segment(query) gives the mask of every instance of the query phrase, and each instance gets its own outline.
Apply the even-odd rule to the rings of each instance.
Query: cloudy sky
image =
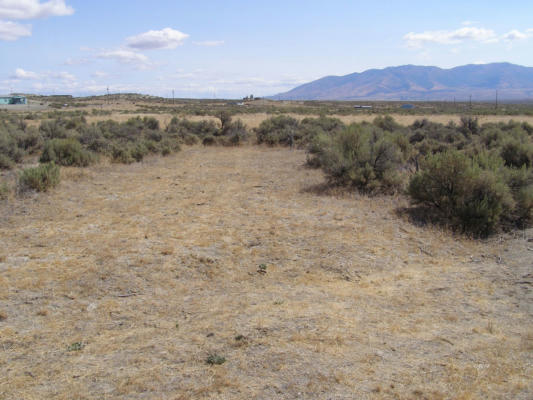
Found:
[[[343,75],[368,69],[407,64],[432,65],[447,68],[470,63],[507,62],[533,67],[533,1],[429,1],[283,0],[256,1],[244,0],[0,0],[0,93],[14,92],[85,95],[105,93],[107,86],[111,92],[137,92],[170,97],[174,89],[176,97],[238,98],[250,94],[261,96],[275,94],[326,75]]]

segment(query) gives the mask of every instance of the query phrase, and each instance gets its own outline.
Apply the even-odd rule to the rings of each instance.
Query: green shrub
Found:
[[[29,113],[24,116],[25,121],[26,120],[35,120],[39,119],[39,117],[37,113]]]
[[[435,153],[443,150],[438,148],[440,147],[448,148],[450,144],[456,147],[463,146],[465,141],[464,135],[459,132],[456,126],[452,124],[445,125],[438,123],[432,122],[426,119],[416,120],[409,128],[407,132],[411,144],[421,143],[425,141],[426,146],[429,145],[428,152]],[[399,132],[403,129],[396,129],[395,132]]]
[[[527,122],[523,122],[521,125],[521,127],[529,136],[533,135],[533,125],[532,125]]]
[[[192,134],[185,134],[182,138],[183,143],[186,145],[192,145],[197,144],[199,140],[198,137]]]
[[[94,155],[83,148],[80,142],[74,139],[53,139],[46,142],[44,146],[43,152],[39,160],[42,163],[54,162],[59,165],[66,166],[72,166],[85,167],[93,163],[96,159]]]
[[[509,214],[516,206],[508,187],[500,175],[489,169],[483,169],[476,160],[472,159],[460,152],[454,150],[427,156],[421,164],[421,170],[412,177],[409,184],[408,191],[413,203],[433,209],[447,224],[478,236],[486,236],[494,231],[498,226],[503,215]]]
[[[458,201],[456,212],[461,225],[462,230],[471,232],[477,236],[487,236],[499,228],[502,218],[516,207],[508,188],[497,175],[490,171],[482,170],[474,168],[468,184],[465,188],[464,197]]]
[[[241,120],[237,120],[234,122],[230,122],[225,125],[223,131],[222,129],[223,134],[222,135],[225,139],[222,143],[229,146],[237,146],[247,139],[249,134],[244,124]]]
[[[177,152],[181,151],[181,146],[179,142],[175,140],[165,139],[160,144],[160,153],[164,156],[171,154],[173,152]]]
[[[514,138],[508,140],[502,145],[500,154],[504,161],[507,166],[512,167],[520,168],[523,166],[529,167],[533,167],[533,143],[529,142],[530,141],[524,142]]]
[[[345,124],[337,118],[333,118],[324,116],[320,116],[319,118],[305,118],[300,122],[299,129],[304,137],[314,133],[313,131],[317,130],[322,133],[331,133],[339,131],[345,128]]]
[[[59,118],[49,121],[43,121],[40,126],[39,130],[46,139],[63,138],[68,138],[68,133],[63,120]]]
[[[503,170],[505,182],[509,187],[516,205],[515,209],[509,218],[510,222],[522,228],[529,225],[533,219],[533,170],[524,166],[521,168],[506,168]]]
[[[35,152],[42,147],[43,143],[43,139],[41,135],[36,128],[30,128],[25,131],[17,135],[17,146],[27,152],[31,154]]]
[[[148,154],[148,149],[142,144],[137,144],[137,145],[130,149],[130,154],[133,159],[137,162],[141,162],[143,160],[144,156]]]
[[[220,124],[221,126],[219,132],[216,133],[216,136],[227,135],[231,134],[230,133],[232,117],[231,115],[232,114],[227,111],[224,110],[218,113],[217,113],[216,117],[220,120]]]
[[[4,154],[0,154],[0,169],[9,169],[13,168],[14,164],[12,160],[6,155]]]
[[[59,166],[52,162],[51,163],[43,164],[37,167],[25,169],[20,173],[18,181],[18,190],[22,193],[31,190],[35,190],[39,192],[44,192],[51,188],[55,187],[60,182],[60,170]]]
[[[221,365],[226,362],[226,358],[220,355],[216,354],[212,353],[214,354],[209,354],[207,358],[206,359],[206,363],[210,365]]]
[[[325,133],[317,133],[310,141],[307,151],[308,152],[307,159],[307,165],[314,168],[318,168],[322,166],[322,162],[326,160],[326,154],[328,150],[332,143],[332,137]]]
[[[403,127],[397,123],[394,119],[394,118],[388,115],[384,115],[386,116],[379,116],[377,117],[373,120],[373,124],[383,130],[383,131],[392,132],[399,130]]]
[[[143,119],[143,123],[145,128],[154,131],[159,131],[160,127],[159,122],[158,120],[152,117],[144,117]]]
[[[479,123],[477,118],[475,118],[468,116],[462,116],[460,119],[459,131],[466,137],[469,137],[473,135],[478,135],[480,131]]]
[[[297,120],[291,117],[283,115],[273,117],[262,121],[258,128],[255,129],[258,144],[266,143],[271,146],[282,144],[283,145],[293,145],[296,140],[295,135],[297,134],[298,122]]]
[[[89,150],[98,153],[104,153],[109,150],[110,144],[98,126],[99,125],[92,125],[83,127],[80,131],[79,142]]]
[[[162,132],[158,130],[148,130],[145,135],[148,140],[151,140],[155,142],[160,142],[163,138]]]
[[[67,347],[67,351],[70,352],[74,351],[78,351],[82,350],[85,346],[85,343],[81,342],[77,342],[73,343],[68,346]]]
[[[215,137],[213,136],[207,136],[202,140],[202,144],[205,146],[211,146],[215,144],[216,142]]]
[[[62,123],[66,130],[78,130],[81,128],[80,127],[84,126],[88,123],[83,115],[78,117],[74,117],[70,119],[62,120]]]
[[[6,182],[2,182],[1,184],[0,182],[0,200],[5,200],[8,198],[10,190],[9,187]]]
[[[18,134],[22,133],[22,131],[15,130],[11,132],[4,132],[0,131],[0,155],[4,155],[4,165],[21,162],[24,155],[23,150],[17,146],[16,138]]]
[[[219,134],[219,129],[213,121],[200,121],[196,122],[185,119],[180,119],[176,117],[173,117],[166,129],[167,133],[178,138],[185,138],[192,135],[199,138],[203,138],[207,136],[215,136]]]
[[[321,135],[326,136],[337,133],[346,127],[339,119],[322,116],[318,118],[306,118],[301,121],[298,127],[297,133],[295,136],[295,140],[298,146],[303,146],[314,147],[315,139]]]
[[[152,140],[145,140],[143,143],[143,145],[146,149],[146,153],[157,153],[159,150],[159,143],[156,142]]]
[[[136,161],[135,160],[132,155],[131,152],[130,148],[121,146],[114,145],[116,146],[113,146],[111,154],[111,161],[117,163],[130,164]]]
[[[394,141],[393,135],[371,125],[361,125],[353,124],[344,130],[330,137],[320,136],[314,148],[318,158],[317,162],[322,168],[331,184],[354,187],[363,192],[369,193],[382,192],[394,192],[401,188],[402,180],[398,170],[402,162],[402,154],[400,148]]]

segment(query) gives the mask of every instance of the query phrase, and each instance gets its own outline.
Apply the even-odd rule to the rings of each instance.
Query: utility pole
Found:
[[[472,108],[472,95],[470,95],[469,100],[469,105],[471,111]]]
[[[174,106],[174,88],[172,91],[172,103]]]
[[[109,106],[109,88],[107,85],[107,103]]]
[[[496,111],[498,108],[498,90],[496,90],[496,94],[495,105]]]

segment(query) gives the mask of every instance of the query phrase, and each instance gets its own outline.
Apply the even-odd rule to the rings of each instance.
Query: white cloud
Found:
[[[31,71],[27,71],[21,68],[17,68],[14,73],[11,77],[11,79],[30,80],[35,79],[39,79],[39,75],[36,73]]]
[[[86,57],[73,58],[69,57],[70,58],[67,58],[63,64],[66,65],[82,65],[89,64],[93,61],[90,58]]]
[[[66,65],[81,65],[88,64],[92,61],[88,58],[67,58],[63,64]]]
[[[14,73],[10,77],[10,79],[17,80],[36,80],[57,81],[72,82],[76,81],[76,77],[69,73],[64,71],[56,72],[51,72],[37,73],[32,71],[28,71],[21,68],[17,68]]]
[[[532,36],[533,32],[533,29],[529,29],[524,33],[519,31],[515,29],[514,29],[503,35],[503,39],[507,41],[513,41],[526,39],[531,36]]]
[[[91,75],[92,77],[97,78],[104,78],[109,76],[109,74],[105,72],[101,71],[94,71]]]
[[[14,41],[22,37],[28,37],[32,35],[31,25],[24,25],[5,19],[16,20],[21,20],[43,18],[51,16],[59,16],[70,15],[74,13],[74,9],[66,5],[64,0],[52,0],[42,3],[38,0],[0,0],[0,40],[9,41]]]
[[[158,76],[156,79],[161,82],[170,82],[177,83],[182,87],[188,87],[189,89],[193,87],[215,87],[227,92],[234,90],[246,90],[278,88],[286,88],[309,82],[312,78],[305,79],[297,76],[287,75],[274,79],[268,79],[264,77],[250,76],[245,77],[234,74],[222,74],[219,72],[199,70],[188,72],[180,70],[177,73]]]
[[[75,81],[76,79],[77,78],[73,75],[67,72],[63,72],[65,71],[61,72],[51,73],[47,74],[47,76],[53,79],[55,79],[67,81]]]
[[[224,44],[224,41],[221,40],[217,41],[204,41],[194,42],[192,43],[198,46],[205,46],[209,47],[220,46]]]
[[[119,49],[115,50],[111,50],[100,52],[96,57],[104,59],[111,59],[116,61],[122,64],[126,64],[133,65],[140,69],[145,69],[149,67],[151,63],[148,57],[143,54],[134,51],[123,49]]]
[[[43,18],[51,16],[64,16],[73,14],[75,10],[71,7],[66,5],[64,0],[52,0],[42,3],[38,0],[0,0],[0,18],[5,19],[13,19],[17,20],[24,19],[30,19]]]
[[[457,44],[468,40],[487,43],[497,41],[497,36],[493,30],[473,27],[464,27],[451,31],[447,30],[429,31],[418,33],[410,32],[403,37],[407,42],[408,46],[418,48],[427,43],[448,44]]]
[[[24,25],[9,21],[0,21],[0,40],[9,41],[14,41],[22,37],[27,37],[31,36],[31,25]]]
[[[477,23],[474,21],[463,21],[464,27],[454,30],[449,30],[427,31],[419,33],[411,32],[407,34],[403,37],[409,47],[416,48],[420,48],[429,43],[449,45],[462,43],[466,41],[472,41],[484,43],[495,43],[501,40],[508,42],[523,40],[533,36],[533,28],[529,28],[522,32],[516,29],[513,29],[503,35],[497,35],[492,29],[479,28],[471,26],[465,26]]]
[[[89,79],[71,80],[52,79],[52,72],[37,73],[40,79],[30,80],[8,80],[4,82],[5,91],[12,87],[17,91],[39,93],[61,93],[79,95],[85,95],[97,93],[102,94],[106,93],[107,84],[111,93],[126,92],[133,92],[170,97],[174,88],[176,97],[185,97],[208,98],[215,96],[219,98],[241,98],[252,93],[256,96],[268,95],[284,91],[298,84],[308,82],[318,77],[310,76],[306,79],[296,76],[285,75],[276,77],[260,76],[243,76],[235,71],[228,74],[218,70],[208,70],[198,71],[194,70],[189,73],[196,76],[192,78],[177,79],[171,74],[160,75],[164,79],[138,84],[124,82],[116,83],[108,82],[97,74],[93,73]],[[121,79],[114,74],[110,74],[107,78],[111,77]],[[0,80],[0,92],[3,84]],[[178,73],[187,74],[185,70]]]
[[[132,48],[144,50],[163,49],[174,49],[183,43],[183,42],[189,35],[173,29],[171,28],[165,28],[158,31],[153,30],[134,36],[128,37],[126,40],[128,46]]]
[[[466,20],[461,23],[461,25],[465,26],[469,26],[474,25],[479,23],[478,21]]]

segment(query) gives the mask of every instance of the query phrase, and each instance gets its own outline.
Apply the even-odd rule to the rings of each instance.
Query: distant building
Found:
[[[0,96],[0,105],[10,105],[23,104],[27,104],[27,100],[25,96],[17,96],[13,95],[15,96]]]
[[[416,107],[412,104],[404,104],[400,107],[403,109],[412,109]]]
[[[354,108],[359,109],[372,109],[372,106],[370,105],[354,105]]]

